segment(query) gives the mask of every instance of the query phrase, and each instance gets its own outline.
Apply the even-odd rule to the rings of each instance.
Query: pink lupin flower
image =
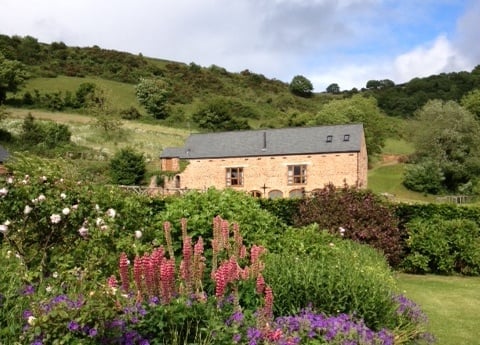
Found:
[[[222,242],[222,246],[224,249],[228,249],[229,247],[229,222],[225,220],[222,220],[221,227]]]
[[[222,265],[214,272],[215,282],[215,296],[220,299],[224,295],[227,283],[227,273],[226,266]]]
[[[163,259],[160,270],[161,277],[161,281],[162,299],[164,303],[169,303],[174,294],[175,280],[175,264],[174,259]]]
[[[110,288],[116,288],[118,287],[118,283],[116,277],[112,275],[108,278],[107,279],[107,286]]]
[[[129,288],[129,277],[128,266],[129,262],[127,256],[123,251],[120,256],[119,264],[119,268],[121,283],[122,289],[126,292],[128,292]]]
[[[137,291],[139,294],[143,291],[142,286],[142,267],[143,269],[142,257],[136,256],[134,260],[133,268],[134,280],[136,285]]]
[[[265,286],[264,308],[264,313],[266,318],[271,319],[273,316],[273,301],[274,299],[273,292],[270,286],[266,285],[268,286]]]
[[[151,259],[153,263],[155,270],[155,293],[161,294],[161,279],[160,270],[162,262],[164,259],[164,247],[160,247],[155,249],[151,255]]]
[[[195,288],[200,288],[202,284],[202,280],[205,267],[205,258],[203,255],[204,249],[204,245],[202,237],[199,237],[197,241],[194,246],[193,267],[193,283],[195,284]]]
[[[155,288],[155,272],[154,261],[153,261],[151,256],[145,254],[142,258],[142,268],[143,276],[145,281],[145,285],[146,291],[149,297],[153,297],[154,296]]]
[[[261,275],[263,274],[258,274],[256,281],[256,292],[259,294],[263,294],[265,289],[265,281],[263,276]]]

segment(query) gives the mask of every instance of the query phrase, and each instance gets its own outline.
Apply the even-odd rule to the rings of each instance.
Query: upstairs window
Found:
[[[226,185],[229,186],[243,186],[243,168],[241,167],[235,167],[233,168],[226,168]]]
[[[349,134],[345,134],[344,137],[343,141],[349,141],[350,139],[350,135]]]
[[[289,165],[288,168],[288,183],[289,185],[302,184],[306,184],[307,178],[306,174],[307,172],[307,166],[305,165]]]
[[[332,135],[328,135],[326,141],[328,143],[332,142],[333,136]]]

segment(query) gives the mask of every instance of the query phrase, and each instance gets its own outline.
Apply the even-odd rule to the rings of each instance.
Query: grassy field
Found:
[[[406,165],[403,161],[405,157],[414,152],[414,148],[412,144],[404,140],[398,139],[387,139],[382,153],[382,157],[377,160],[372,166],[368,173],[368,188],[377,193],[387,193],[393,200],[402,201],[409,201],[413,200],[421,202],[435,202],[435,197],[431,195],[426,195],[411,191],[404,187],[402,183]]]
[[[98,78],[88,77],[82,78],[78,77],[59,76],[54,78],[36,78],[28,80],[23,91],[33,93],[34,89],[39,90],[43,93],[48,93],[62,91],[69,91],[74,94],[78,87],[83,83],[93,83],[108,92],[108,97],[116,108],[123,109],[134,106],[140,111],[144,111],[136,99],[134,85]]]
[[[480,345],[480,333],[479,329],[480,323],[480,277],[461,277],[425,275],[426,276],[399,274],[398,279],[399,286],[406,296],[413,300],[420,305],[429,318],[429,332],[433,333],[437,339],[436,345]]]
[[[147,159],[154,160],[159,156],[164,147],[169,147],[182,146],[189,133],[187,130],[158,125],[127,121],[122,121],[122,130],[118,135],[112,139],[105,137],[101,130],[97,129],[92,126],[93,118],[88,116],[76,114],[48,112],[44,111],[16,109],[8,109],[12,114],[8,120],[5,120],[2,126],[13,132],[20,130],[23,119],[29,112],[37,119],[47,120],[51,120],[68,125],[72,133],[72,141],[77,144],[95,149],[111,155],[121,148],[129,146],[139,151],[144,153]]]

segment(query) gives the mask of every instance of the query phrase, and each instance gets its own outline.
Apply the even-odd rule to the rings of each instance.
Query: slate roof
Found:
[[[0,163],[1,163],[5,162],[8,158],[10,156],[8,152],[5,148],[0,145]]]
[[[347,125],[338,125],[314,127],[302,127],[226,132],[221,132],[202,134],[193,134],[187,139],[184,147],[164,148],[160,158],[171,158],[176,157],[184,159],[215,158],[261,156],[305,154],[344,152],[359,152],[361,148],[363,135],[363,124],[349,124]],[[331,141],[327,140],[331,135]]]

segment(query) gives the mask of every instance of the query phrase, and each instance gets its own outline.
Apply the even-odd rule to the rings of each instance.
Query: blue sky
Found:
[[[480,0],[161,0],[2,0],[0,15],[0,33],[8,35],[32,36],[45,43],[61,41],[70,46],[98,46],[105,48],[188,63],[193,62],[206,67],[213,65],[221,66],[232,72],[239,72],[246,69],[273,78],[288,82],[296,75],[303,75],[311,80],[317,92],[323,91],[330,83],[337,83],[342,90],[364,87],[367,81],[373,79],[390,79],[397,83],[407,82],[413,78],[446,72],[470,71],[480,63]]]

